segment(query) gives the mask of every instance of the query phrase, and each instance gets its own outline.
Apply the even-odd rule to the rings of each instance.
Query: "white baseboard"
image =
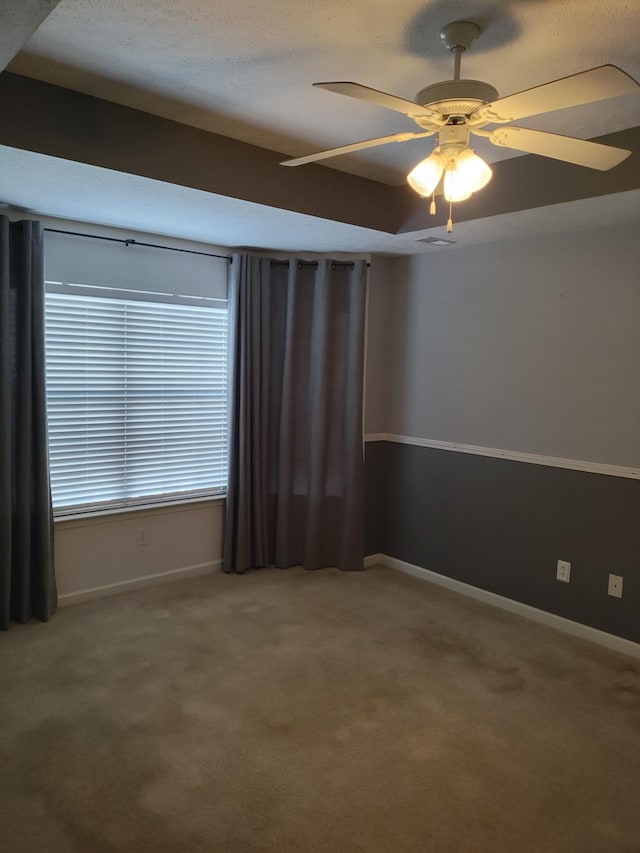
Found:
[[[366,557],[364,563],[365,567],[380,564],[403,572],[425,581],[519,615],[563,632],[597,644],[626,655],[640,659],[640,644],[531,606],[429,570],[383,554],[376,554]]]
[[[58,595],[58,605],[62,607],[104,597],[116,595],[125,592],[129,592],[134,590],[212,574],[220,567],[222,560],[214,561],[186,566],[164,572],[148,575],[132,579]]]

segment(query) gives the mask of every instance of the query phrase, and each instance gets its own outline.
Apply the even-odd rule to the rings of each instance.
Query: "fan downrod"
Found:
[[[476,23],[469,21],[454,21],[444,26],[440,32],[440,37],[446,48],[454,53],[454,75],[452,79],[427,86],[416,95],[415,102],[423,106],[429,106],[430,110],[440,115],[439,123],[448,123],[454,116],[467,116],[478,107],[497,99],[498,93],[494,87],[482,81],[460,79],[460,66],[461,56],[481,34],[481,29]],[[421,126],[427,126],[430,121],[416,118],[416,122]]]

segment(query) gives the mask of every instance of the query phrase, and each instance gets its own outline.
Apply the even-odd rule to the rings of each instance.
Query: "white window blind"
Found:
[[[46,299],[46,341],[49,448],[54,509],[57,513],[146,503],[222,493],[227,489],[227,310],[220,301],[190,300],[169,301],[161,295],[142,294],[139,298],[121,298],[123,293],[86,288],[48,283]]]

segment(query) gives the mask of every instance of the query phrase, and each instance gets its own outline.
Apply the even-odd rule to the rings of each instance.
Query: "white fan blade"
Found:
[[[280,165],[287,166],[297,166],[321,160],[356,151],[387,144],[394,142],[403,142],[432,135],[435,131],[427,131],[425,132],[404,132],[358,142],[326,150],[281,162]]]
[[[321,82],[312,84],[316,87],[365,101],[415,118],[420,117],[428,117],[435,114],[427,107],[421,106],[415,103],[354,82]]]
[[[487,122],[504,123],[530,116],[594,102],[639,91],[640,85],[631,77],[619,68],[611,64],[598,67],[547,83],[500,99],[480,107],[471,114],[474,119],[479,118]]]
[[[611,169],[628,157],[631,151],[571,137],[513,126],[498,128],[492,131],[489,138],[496,145],[536,154],[599,170],[604,171]]]

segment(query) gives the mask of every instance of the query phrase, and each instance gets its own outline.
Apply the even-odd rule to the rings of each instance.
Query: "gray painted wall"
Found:
[[[370,488],[365,543],[369,553],[383,553],[470,584],[640,643],[640,481],[388,442],[374,442],[366,447],[366,482]],[[624,576],[623,599],[607,595],[608,573]],[[571,561],[571,583],[556,581],[556,560]]]
[[[640,260],[636,229],[603,230],[507,242],[389,261],[370,289],[367,430],[633,467],[640,466]],[[366,448],[367,516],[365,539],[367,553],[382,553],[632,640],[640,641],[640,481],[389,442],[372,442]],[[607,596],[608,573],[624,576],[623,599]],[[555,580],[557,559],[572,562],[571,584]]]
[[[365,375],[365,405],[364,409],[365,433],[381,433],[387,431],[389,396],[389,384],[391,380],[391,366],[392,350],[395,345],[395,338],[391,324],[397,315],[394,304],[395,291],[394,284],[398,269],[397,260],[374,255],[369,272],[369,291],[367,315],[367,347]]]
[[[385,329],[380,322],[370,325],[369,348],[391,353],[392,363],[381,372],[381,394],[387,394],[387,427],[380,430],[382,402],[376,399],[376,431],[632,467],[640,464],[640,251],[637,227],[565,234],[457,249],[392,261],[394,315]]]

